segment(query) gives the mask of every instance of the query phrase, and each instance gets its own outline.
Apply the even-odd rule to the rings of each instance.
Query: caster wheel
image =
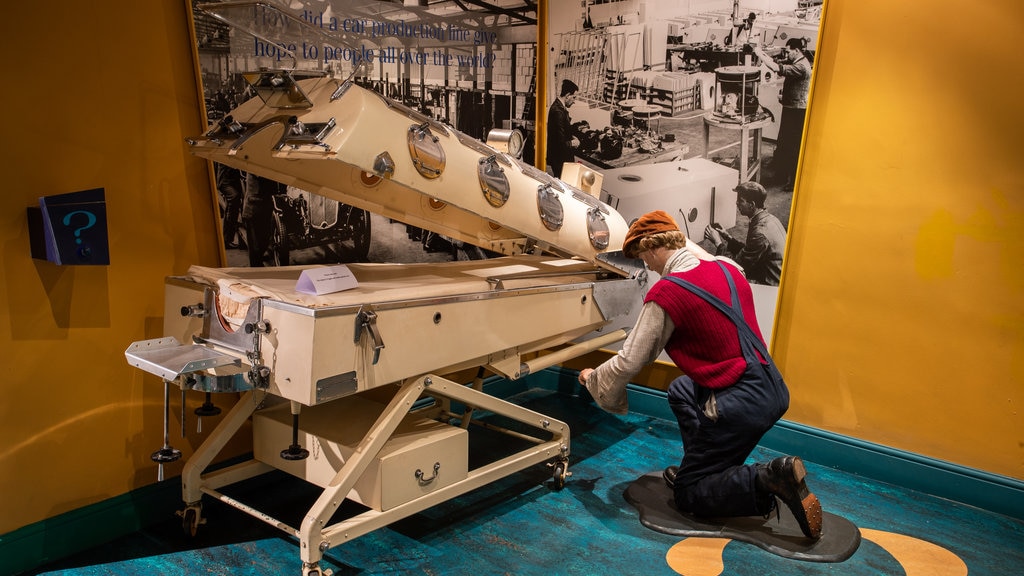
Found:
[[[569,475],[567,471],[567,466],[565,462],[560,462],[555,464],[553,470],[553,483],[555,488],[560,490],[565,487],[566,477]]]
[[[182,527],[185,534],[192,537],[195,537],[197,533],[199,525],[205,523],[205,520],[201,518],[200,508],[196,506],[191,506],[179,513],[182,518]]]

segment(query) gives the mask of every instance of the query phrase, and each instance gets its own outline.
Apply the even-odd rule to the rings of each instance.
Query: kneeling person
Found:
[[[675,505],[682,511],[705,517],[766,516],[775,509],[777,498],[790,507],[806,537],[816,539],[821,536],[822,514],[820,503],[805,484],[806,469],[799,457],[785,456],[766,463],[744,464],[762,437],[785,413],[789,404],[789,390],[770,356],[759,332],[751,289],[740,268],[731,260],[713,257],[684,236],[668,212],[654,211],[639,218],[629,229],[622,249],[627,257],[642,259],[646,266],[663,277],[649,289],[635,326],[619,352],[595,369],[585,368],[578,377],[603,409],[616,413],[627,412],[626,385],[644,366],[654,361],[663,349],[684,374],[670,384],[668,402],[679,423],[684,452],[680,465],[667,467],[663,476],[674,492]]]

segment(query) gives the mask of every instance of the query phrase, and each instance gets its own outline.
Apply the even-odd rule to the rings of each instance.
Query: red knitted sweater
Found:
[[[675,329],[665,348],[668,355],[681,370],[698,384],[710,388],[725,388],[737,382],[746,367],[738,339],[738,330],[729,318],[696,295],[663,278],[651,286],[644,301],[653,301],[664,310],[672,321]],[[728,282],[716,262],[702,261],[696,268],[671,275],[701,287],[731,306]],[[763,342],[758,326],[751,288],[738,269],[728,263],[723,263],[734,279],[745,319],[758,337]]]

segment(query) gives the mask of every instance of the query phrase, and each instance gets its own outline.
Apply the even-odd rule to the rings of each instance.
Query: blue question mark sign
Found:
[[[74,232],[75,240],[76,244],[81,244],[82,241],[80,237],[82,232],[90,228],[95,225],[97,221],[97,217],[91,212],[83,210],[72,211],[63,217],[62,222],[65,226],[70,226],[72,218],[76,215],[79,214],[85,215],[87,222],[86,224],[75,229]]]

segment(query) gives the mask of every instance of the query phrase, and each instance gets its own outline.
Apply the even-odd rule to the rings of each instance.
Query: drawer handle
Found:
[[[420,468],[415,471],[415,475],[420,485],[426,485],[436,480],[441,466],[439,462],[435,462],[433,469],[433,476],[425,479],[424,474]]]

